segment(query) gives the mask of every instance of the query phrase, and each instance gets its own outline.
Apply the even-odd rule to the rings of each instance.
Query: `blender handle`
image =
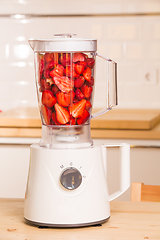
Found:
[[[126,143],[122,143],[121,145],[102,145],[102,150],[103,158],[105,166],[105,171],[106,169],[106,148],[111,147],[120,147],[121,152],[120,161],[120,187],[119,187],[120,189],[114,193],[110,195],[109,196],[109,201],[113,200],[118,197],[126,191],[130,186],[130,145]]]
[[[105,108],[102,109],[97,112],[92,114],[91,117],[91,119],[99,116],[111,110],[114,106],[118,105],[117,95],[116,93],[116,98],[115,103],[114,105],[110,104]],[[117,84],[117,63],[114,61],[101,55],[97,53],[95,55],[107,61],[108,62],[113,63],[115,67],[115,84]],[[108,82],[109,80],[109,73],[108,75]],[[117,90],[117,85],[116,87],[116,92]]]

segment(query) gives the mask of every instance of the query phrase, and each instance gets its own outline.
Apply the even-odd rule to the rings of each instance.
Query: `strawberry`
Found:
[[[85,59],[85,55],[82,53],[74,53],[73,56],[73,62],[84,61]]]
[[[45,90],[50,90],[51,88],[50,83],[46,82],[46,80],[45,79],[41,79],[40,84],[40,86],[39,91],[42,92]]]
[[[78,88],[77,88],[75,92],[75,95],[78,100],[84,99],[85,97],[81,90]]]
[[[78,75],[75,71],[75,64],[71,65],[73,66],[70,65],[66,66],[65,70],[64,68],[64,75],[66,75],[66,76],[75,78],[79,77],[79,73]],[[72,73],[71,70],[71,66],[72,68]]]
[[[52,91],[48,90],[44,90],[42,94],[42,104],[47,107],[50,108],[52,108],[54,106],[57,101],[55,96],[54,96]]]
[[[87,100],[86,103],[86,110],[89,110],[92,106],[91,102]]]
[[[85,83],[89,86],[93,86],[94,84],[94,78],[95,77],[91,76],[91,79]]]
[[[40,78],[42,78],[44,69],[44,55],[40,54],[37,56],[37,59],[39,64],[39,68]]]
[[[79,88],[83,86],[85,80],[83,76],[80,76],[74,80],[74,86],[75,88]]]
[[[53,112],[51,118],[52,118],[52,122],[56,125],[60,125],[59,124],[56,118],[56,114],[57,113]]]
[[[57,121],[61,124],[67,124],[65,123],[69,122],[70,118],[70,115],[67,109],[61,106],[57,103],[55,105],[56,117]]]
[[[53,60],[49,62],[45,65],[45,71],[50,70],[51,70],[55,67],[56,67],[55,61]]]
[[[70,54],[68,53],[61,53],[59,56],[59,62],[65,67],[67,66],[65,65],[70,65],[71,63]]]
[[[77,119],[77,124],[79,125],[83,124],[89,119],[90,115],[88,111],[86,110],[85,109],[82,117]]]
[[[53,60],[53,54],[51,53],[45,53],[44,58],[46,63],[47,61],[47,63]]]
[[[52,77],[56,77],[63,76],[64,68],[62,65],[58,64],[51,72],[50,70],[50,76]]]
[[[52,91],[55,96],[59,90],[58,87],[54,84],[52,87]]]
[[[57,101],[61,106],[68,107],[70,104],[70,97],[71,97],[70,93],[66,93],[59,91],[56,95]]]
[[[42,122],[44,121],[44,124],[49,125],[50,125],[51,116],[52,112],[51,109],[50,109],[43,105],[41,105],[41,114],[43,119]]]
[[[87,64],[89,68],[90,66],[91,70],[94,66],[95,62],[94,58],[86,58],[85,61]]]
[[[90,68],[88,66],[83,72],[83,77],[84,77],[86,81],[90,81],[92,72]]]
[[[44,70],[44,77],[46,78],[50,78],[50,70]]]
[[[58,88],[63,92],[69,92],[73,89],[74,83],[72,80],[67,77],[63,76],[61,77],[54,77],[54,81]]]
[[[79,62],[82,63],[80,64],[84,66],[84,69],[88,68],[87,67],[87,62],[83,61]]]
[[[80,64],[83,62],[78,61],[75,65],[75,72],[80,75],[81,74],[83,73],[84,69],[85,68],[83,64]]]
[[[91,96],[92,90],[93,90],[91,86],[87,86],[86,84],[82,86],[81,89],[82,93],[84,94],[85,98],[89,98]]]
[[[71,114],[74,118],[78,118],[82,117],[84,111],[86,106],[86,101],[87,100],[83,99],[82,100],[76,103],[73,103],[72,107],[71,105],[69,109]]]

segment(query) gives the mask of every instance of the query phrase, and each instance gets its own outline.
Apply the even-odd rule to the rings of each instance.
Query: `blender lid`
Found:
[[[35,52],[96,52],[97,50],[97,40],[93,39],[88,39],[78,38],[72,37],[76,35],[77,34],[55,34],[53,39],[35,39],[33,40],[31,39],[28,41],[31,47],[34,51]]]

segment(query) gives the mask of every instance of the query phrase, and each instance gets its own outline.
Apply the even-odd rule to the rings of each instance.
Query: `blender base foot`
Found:
[[[93,227],[97,225],[97,226],[101,226],[99,225],[102,224],[106,222],[107,222],[108,219],[109,221],[110,216],[107,218],[99,221],[86,223],[72,224],[58,224],[44,223],[32,221],[25,218],[24,218],[26,223],[30,225],[34,225],[38,227],[41,226],[43,229],[43,227],[46,228],[44,227],[63,228],[71,228],[82,227],[93,226]]]

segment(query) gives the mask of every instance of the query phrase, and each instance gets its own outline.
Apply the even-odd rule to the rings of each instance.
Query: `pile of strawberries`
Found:
[[[84,124],[90,117],[91,101],[94,82],[93,73],[93,69],[95,62],[94,58],[90,58],[87,54],[81,53],[47,53],[43,54],[37,54],[38,66],[38,84],[39,92],[41,92],[41,114],[43,117],[43,123],[47,125],[77,125]]]

